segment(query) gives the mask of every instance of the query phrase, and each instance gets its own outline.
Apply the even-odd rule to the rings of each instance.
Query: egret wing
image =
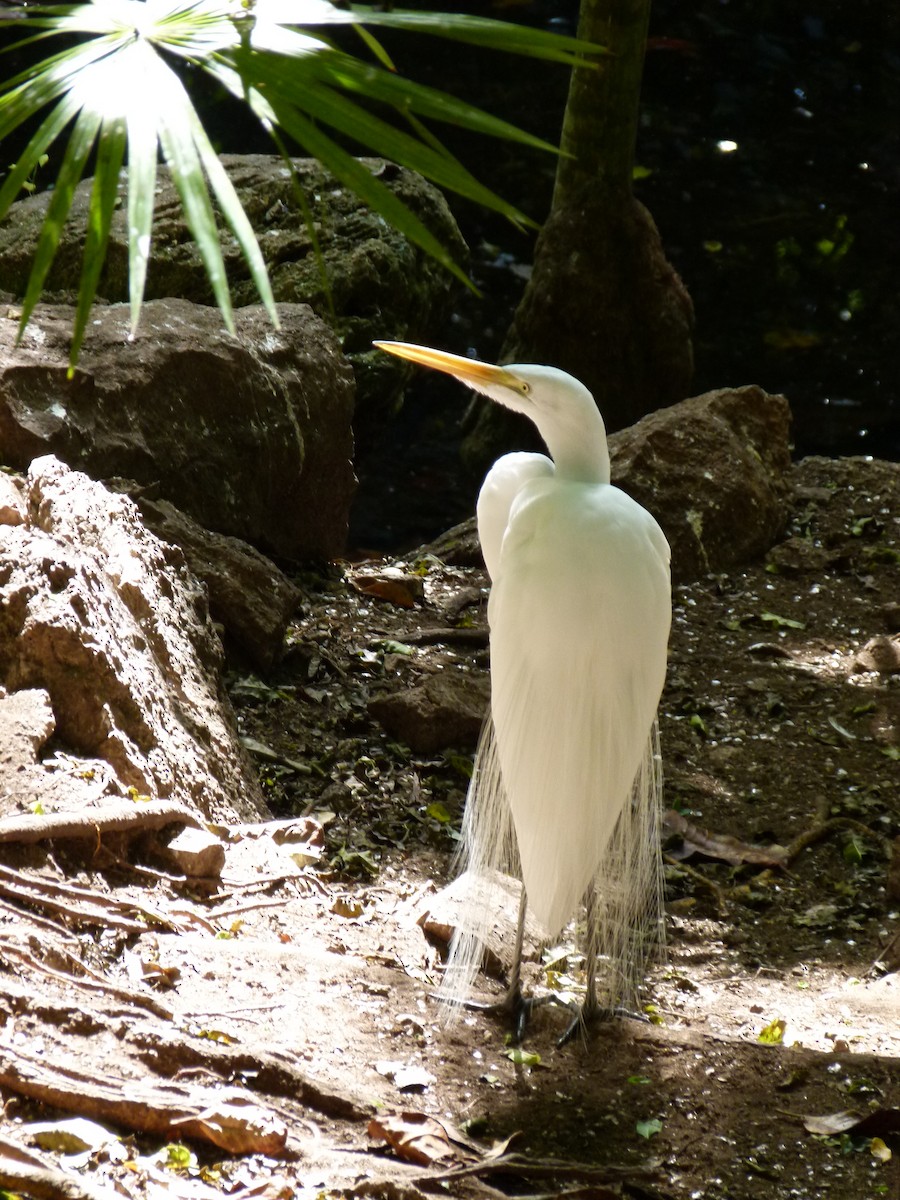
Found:
[[[668,546],[656,522],[643,508],[615,487],[536,477],[523,484],[512,506],[490,599],[492,711],[502,783],[512,812],[523,878],[532,911],[551,936],[572,916],[598,871],[644,758],[664,679],[670,612]]]
[[[491,579],[495,579],[499,570],[502,544],[509,524],[512,505],[525,484],[531,480],[553,476],[554,470],[553,462],[543,454],[519,452],[506,455],[499,459],[488,472],[479,494],[477,506],[477,523],[482,552]]]

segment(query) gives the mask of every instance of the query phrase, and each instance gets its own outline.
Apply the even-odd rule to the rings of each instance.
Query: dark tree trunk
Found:
[[[624,427],[648,412],[686,397],[692,374],[692,305],[684,285],[665,257],[651,214],[631,195],[640,85],[650,0],[581,0],[579,35],[607,46],[611,52],[596,68],[573,69],[551,213],[537,241],[533,273],[509,331],[502,358],[506,362],[537,362],[559,366],[582,380],[590,388],[610,430]],[[499,407],[485,404],[466,443],[467,457],[481,466],[512,445],[533,441],[531,423],[517,427]]]

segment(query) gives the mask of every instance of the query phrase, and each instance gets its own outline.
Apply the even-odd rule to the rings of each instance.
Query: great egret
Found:
[[[461,855],[464,897],[440,995],[457,1010],[466,1003],[498,905],[498,871],[521,875],[523,886],[509,991],[502,1005],[523,1016],[519,971],[526,902],[549,937],[556,935],[584,902],[587,916],[587,992],[580,1019],[632,1005],[661,922],[660,765],[655,715],[664,681],[671,610],[669,546],[658,524],[641,505],[610,483],[610,461],[604,423],[588,389],[558,368],[530,365],[494,366],[422,346],[396,342],[375,342],[384,351],[449,374],[497,402],[532,419],[551,454],[510,453],[497,461],[486,477],[477,504],[478,531],[490,580],[491,719],[485,723],[464,816]],[[604,967],[604,1000],[598,1003],[595,975],[600,962]]]

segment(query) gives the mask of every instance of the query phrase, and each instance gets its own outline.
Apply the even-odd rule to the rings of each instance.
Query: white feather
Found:
[[[587,388],[557,368],[517,365],[497,367],[425,347],[393,342],[378,344],[391,353],[454,375],[499,403],[528,416],[537,426],[551,455],[508,454],[491,468],[478,500],[479,535],[492,584],[489,606],[492,700],[469,791],[459,859],[463,900],[441,993],[453,1013],[469,994],[500,902],[499,872],[522,878],[528,905],[548,936],[554,936],[586,901],[588,967],[598,958],[603,974],[603,1008],[631,1003],[660,929],[662,896],[659,833],[662,771],[654,719],[664,679],[670,618],[669,547],[654,517],[610,482],[610,461],[604,423]]]
[[[478,502],[479,533],[492,584],[489,608],[492,695],[491,714],[480,744],[466,808],[459,859],[465,896],[441,991],[453,1014],[472,989],[498,902],[495,888],[498,871],[523,879],[529,907],[549,937],[554,937],[592,893],[588,916],[588,950],[600,956],[604,1008],[631,1003],[660,928],[661,900],[659,836],[661,773],[654,717],[664,680],[671,605],[668,544],[653,516],[606,479],[565,478],[545,455],[514,454],[500,459],[488,474]],[[539,418],[540,381],[533,381],[534,417],[551,448],[560,435],[548,437]],[[577,465],[578,447],[566,447],[573,475],[591,474]],[[553,416],[566,403],[566,377]],[[597,455],[587,432],[581,440]],[[512,375],[536,369],[508,367]]]

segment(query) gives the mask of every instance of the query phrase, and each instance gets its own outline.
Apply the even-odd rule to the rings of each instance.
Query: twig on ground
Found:
[[[889,846],[888,839],[864,823],[845,817],[836,817],[813,825],[798,836],[787,848],[785,854],[785,862],[790,864],[806,849],[818,842],[824,840],[838,832],[849,831],[876,842],[884,848]]]

